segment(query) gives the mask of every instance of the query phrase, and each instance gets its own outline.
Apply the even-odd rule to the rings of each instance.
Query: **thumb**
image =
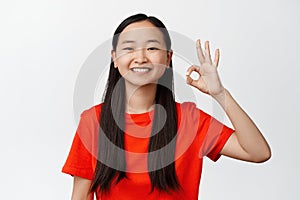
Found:
[[[192,86],[195,87],[196,87],[196,81],[192,79],[189,75],[186,75],[186,82],[187,84]]]

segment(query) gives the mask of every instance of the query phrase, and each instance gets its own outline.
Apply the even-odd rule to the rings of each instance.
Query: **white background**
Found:
[[[117,25],[127,16],[140,12],[156,16],[162,20],[169,29],[185,35],[193,40],[199,39],[211,41],[213,48],[219,47],[221,51],[220,74],[222,81],[240,104],[254,120],[264,134],[272,149],[273,156],[268,162],[261,164],[251,164],[223,157],[216,164],[206,159],[201,182],[199,198],[205,200],[229,199],[234,200],[263,200],[267,199],[278,200],[284,199],[295,200],[300,199],[299,184],[300,173],[299,138],[299,121],[300,109],[298,104],[300,95],[299,85],[300,19],[300,3],[296,0],[254,0],[248,1],[230,0],[164,1],[137,1],[47,0],[13,0],[0,2],[0,88],[1,94],[0,114],[1,131],[0,150],[1,166],[0,175],[1,179],[0,186],[1,199],[30,199],[59,200],[70,199],[73,178],[60,172],[66,158],[77,126],[73,108],[73,95],[76,79],[83,64],[90,54],[102,43],[111,37]],[[174,64],[174,68],[179,71],[188,67]],[[200,107],[209,112],[210,107],[205,104]],[[197,94],[197,99],[202,99],[201,94]]]

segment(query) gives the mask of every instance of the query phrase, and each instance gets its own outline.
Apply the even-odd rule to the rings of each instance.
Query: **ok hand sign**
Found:
[[[210,51],[209,43],[207,40],[205,43],[205,51],[202,50],[200,41],[199,38],[196,42],[197,52],[198,58],[201,65],[199,68],[199,66],[193,65],[189,67],[186,73],[186,80],[187,84],[188,84],[200,90],[200,91],[210,95],[213,97],[217,96],[222,93],[225,89],[222,84],[219,77],[217,70],[218,65],[219,61],[219,55],[220,57],[219,49],[216,49],[215,54],[214,62],[212,62]],[[196,80],[192,79],[190,76],[193,71],[199,74],[199,78]]]

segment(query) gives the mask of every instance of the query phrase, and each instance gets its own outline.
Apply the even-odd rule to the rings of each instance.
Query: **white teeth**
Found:
[[[132,68],[132,71],[137,72],[147,72],[151,70],[148,68]]]

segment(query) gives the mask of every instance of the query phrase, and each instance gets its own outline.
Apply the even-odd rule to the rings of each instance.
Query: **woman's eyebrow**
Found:
[[[145,42],[147,43],[156,43],[161,44],[161,42],[155,39],[150,39]],[[121,44],[136,43],[136,41],[132,40],[124,40],[124,42],[123,40]]]
[[[124,42],[123,40],[121,44],[134,43],[136,42],[132,40],[124,40]]]
[[[146,43],[153,43],[151,42],[156,43],[160,44],[160,41],[159,41],[155,39],[151,39],[146,41],[148,42]]]

